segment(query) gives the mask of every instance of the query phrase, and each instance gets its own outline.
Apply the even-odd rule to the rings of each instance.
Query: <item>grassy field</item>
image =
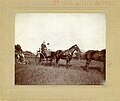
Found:
[[[18,85],[54,85],[52,84],[59,85],[99,85],[104,84],[105,81],[104,76],[105,78],[105,73],[99,71],[99,69],[103,68],[103,63],[101,62],[92,61],[89,66],[90,68],[88,72],[84,70],[85,66],[86,60],[74,60],[76,59],[71,60],[71,66],[67,68],[66,68],[65,64],[66,64],[64,60],[60,60],[59,63],[60,64],[59,67],[57,67],[55,66],[55,62],[54,60],[52,66],[48,65],[50,64],[46,62],[42,62],[41,64],[37,64],[34,57],[30,58],[25,58],[30,61],[30,64],[23,65],[21,64],[15,63],[15,84]]]

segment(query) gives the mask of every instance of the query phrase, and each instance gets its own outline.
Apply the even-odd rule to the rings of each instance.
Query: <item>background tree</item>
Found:
[[[20,53],[18,52],[22,52],[22,49],[20,45],[18,44],[16,45],[15,46],[15,52]]]

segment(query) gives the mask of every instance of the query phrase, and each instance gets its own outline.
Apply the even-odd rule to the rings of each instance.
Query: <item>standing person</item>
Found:
[[[44,56],[46,56],[46,52],[47,48],[44,40],[43,43],[41,45],[41,54],[42,52]]]

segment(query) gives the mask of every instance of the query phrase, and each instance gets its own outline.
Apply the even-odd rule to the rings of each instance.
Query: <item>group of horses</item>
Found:
[[[78,59],[82,58],[81,57],[81,51],[77,44],[76,44],[74,45],[68,49],[66,50],[58,50],[54,52],[55,51],[50,51],[50,55],[48,56],[46,55],[45,57],[40,51],[39,54],[39,63],[41,63],[41,61],[46,61],[44,60],[49,61],[53,62],[51,61],[55,60],[56,61],[56,65],[58,68],[60,59],[66,60],[66,63],[67,69],[70,65],[70,61],[71,61],[73,57],[73,54],[76,50],[78,54]],[[84,57],[86,61],[86,65],[84,69],[84,70],[88,71],[90,62],[91,62],[91,60],[99,61],[103,62],[104,66],[104,70],[105,72],[106,60],[106,49],[104,49],[100,51],[96,50],[87,50],[89,51],[85,52]],[[25,57],[23,53],[16,53],[15,56],[16,63],[17,62],[20,64],[27,64],[30,62],[26,60],[25,61]],[[35,62],[36,60],[37,55],[38,57],[38,53],[35,57]]]
[[[66,60],[66,64],[67,68],[68,68],[70,64],[70,60],[71,61],[73,57],[73,54],[76,50],[79,56],[78,55],[79,60],[81,57],[81,53],[80,49],[77,44],[74,45],[68,49],[66,50],[58,50],[55,52],[51,51],[50,53],[52,53],[48,56],[45,56],[41,53],[39,53],[40,57],[39,58],[39,62],[46,60],[47,61],[51,61],[51,63],[54,59],[56,61],[56,65],[58,68],[59,64],[58,64],[60,59]],[[86,65],[84,69],[84,70],[88,71],[90,62],[91,62],[91,60],[99,61],[103,62],[104,66],[104,70],[105,72],[106,58],[106,49],[104,49],[100,51],[96,50],[89,50],[85,53],[85,57],[84,55],[86,61]],[[38,55],[37,53],[36,57]]]

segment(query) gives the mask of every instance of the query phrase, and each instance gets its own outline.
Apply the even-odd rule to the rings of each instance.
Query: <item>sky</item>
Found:
[[[25,51],[27,50],[33,52],[33,53],[37,51],[40,47],[42,42],[45,41],[46,43],[50,43],[50,45],[46,47],[48,47],[48,49],[53,50],[57,50],[62,49],[60,50],[65,50],[69,48],[75,44],[77,44],[81,50],[87,51],[88,50],[100,50],[106,48],[106,15],[103,13],[17,13],[15,16],[15,44],[20,44],[23,50]]]

